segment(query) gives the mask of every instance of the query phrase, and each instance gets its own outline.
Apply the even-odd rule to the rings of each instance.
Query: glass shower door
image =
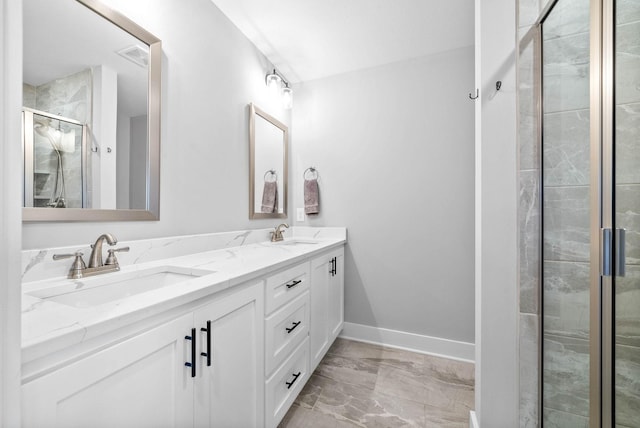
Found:
[[[542,340],[542,422],[544,427],[588,427],[590,407],[590,358],[591,330],[590,326],[591,244],[591,219],[592,169],[598,169],[598,165],[591,165],[590,152],[590,0],[558,0],[541,24],[542,76],[542,232],[543,236],[542,257],[542,315],[543,319]]]
[[[619,266],[623,262],[624,270],[618,269],[614,278],[613,335],[613,362],[614,366],[613,387],[613,427],[638,427],[640,423],[640,0],[616,0],[615,5],[615,43],[614,147],[615,159],[615,194],[614,203],[615,226],[618,230],[617,236],[620,241],[616,248],[624,247],[624,253],[616,254]]]

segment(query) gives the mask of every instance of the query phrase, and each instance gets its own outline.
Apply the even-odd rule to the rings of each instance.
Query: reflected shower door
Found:
[[[80,208],[84,207],[85,191],[83,180],[84,168],[84,146],[83,142],[84,130],[82,125],[74,121],[43,113],[28,109],[24,109],[25,190],[25,207],[73,208]]]
[[[558,0],[541,24],[542,76],[542,231],[543,235],[542,256],[542,371],[543,381],[541,418],[544,427],[588,427],[590,410],[590,323],[591,231],[591,173],[594,166],[590,165],[590,0]]]
[[[625,252],[617,255],[619,264],[624,263],[624,271],[618,269],[614,281],[614,308],[613,361],[615,368],[613,380],[614,386],[613,427],[638,427],[640,423],[640,0],[617,0],[615,6],[615,97],[614,101],[615,117],[614,143],[615,161],[615,226],[619,231],[624,229],[625,239],[618,243],[625,248]]]

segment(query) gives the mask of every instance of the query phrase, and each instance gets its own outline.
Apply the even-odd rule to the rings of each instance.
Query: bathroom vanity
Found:
[[[42,279],[44,275],[64,272],[70,262],[51,262],[51,250],[24,252],[23,342],[23,426],[169,426],[276,427],[343,326],[344,266],[345,228],[293,228],[291,237],[279,243],[267,242],[268,230],[126,242],[132,252],[120,255],[122,271],[74,281],[66,278]],[[82,249],[69,248],[58,250],[70,252]]]

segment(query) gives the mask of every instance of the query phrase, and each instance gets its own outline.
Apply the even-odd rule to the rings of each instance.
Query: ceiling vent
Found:
[[[148,53],[148,49],[135,45],[117,51],[118,54],[130,61],[142,67],[146,68],[148,65],[149,56]]]

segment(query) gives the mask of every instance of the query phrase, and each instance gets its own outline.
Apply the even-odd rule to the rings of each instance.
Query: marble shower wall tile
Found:
[[[544,186],[572,186],[579,185],[588,186],[590,182],[590,110],[576,110],[572,111],[544,114],[544,143],[543,160]]]
[[[589,428],[589,419],[585,417],[563,412],[548,408],[543,408],[543,422],[545,428]]]
[[[640,102],[640,76],[637,71],[640,67],[640,21],[630,23],[616,26],[616,103],[620,104]]]
[[[518,27],[520,28],[533,25],[537,19],[540,11],[539,6],[539,0],[518,0]]]
[[[543,310],[545,334],[554,334],[588,340],[590,328],[590,314],[589,310],[590,298],[590,265],[585,263],[544,261],[544,306]]]
[[[520,314],[519,319],[519,375],[520,395],[519,400],[520,428],[534,428],[538,426],[538,388],[539,384],[538,379],[538,346],[539,342],[538,327],[539,316],[532,314]]]
[[[543,91],[544,113],[585,109],[589,107],[590,102],[589,91],[589,61],[590,53],[588,32],[575,35],[543,40],[543,47],[544,56],[543,73],[544,84]],[[548,30],[550,26],[544,25],[544,31]]]
[[[637,0],[616,0],[616,7],[617,12],[616,20],[617,24],[624,24],[636,21],[640,21],[640,3],[637,2]]]
[[[543,232],[544,238],[544,251],[543,256],[545,260],[589,262],[590,258],[590,230],[589,187],[557,187],[557,188],[544,188],[544,228]]]
[[[547,416],[547,409],[551,409],[588,418],[589,412],[589,342],[581,339],[574,339],[560,336],[544,335],[543,368],[543,398],[544,416]],[[571,425],[557,425],[566,427]]]
[[[625,184],[640,183],[640,150],[640,103],[620,105],[616,106],[616,119],[615,123],[616,131],[616,182],[620,184]]]
[[[616,185],[616,227],[626,229],[626,265],[640,265],[640,184],[634,184],[632,185]]]
[[[640,266],[627,266],[625,277],[615,277],[616,300],[615,315],[616,343],[625,346],[640,348]]]
[[[36,88],[36,109],[49,112],[85,123],[91,123],[92,71],[87,69],[76,73],[41,85]]]
[[[36,107],[36,90],[35,86],[30,85],[26,83],[23,83],[23,106],[35,109]]]
[[[546,19],[544,23],[544,31],[545,39],[553,39],[583,33],[589,33],[590,15],[590,0],[560,0]],[[541,0],[542,8],[546,5],[547,1]]]
[[[519,30],[518,84],[518,113],[519,117],[518,130],[519,158],[519,170],[539,169],[537,121],[537,101],[536,96],[537,90],[534,78],[535,74],[535,27],[526,27]]]
[[[617,426],[636,427],[640,418],[640,409],[637,404],[640,402],[640,348],[627,346],[617,345],[615,349],[615,417]]]
[[[520,312],[533,314],[538,313],[539,267],[539,220],[539,172],[536,170],[520,171],[520,186],[518,216],[519,226],[519,258]]]

